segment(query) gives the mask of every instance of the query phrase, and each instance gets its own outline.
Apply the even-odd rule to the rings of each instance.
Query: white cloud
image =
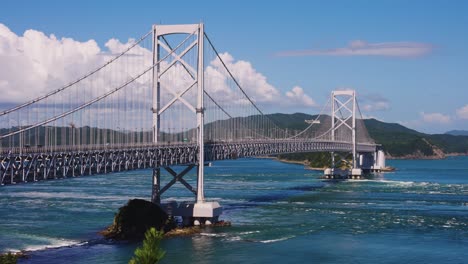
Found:
[[[456,111],[458,118],[463,119],[468,119],[468,104],[464,106],[456,110]]]
[[[423,122],[428,123],[447,124],[451,122],[452,121],[450,117],[450,116],[439,113],[429,113],[421,112],[420,115]]]
[[[82,42],[67,38],[58,38],[54,35],[47,36],[42,32],[34,30],[26,30],[23,35],[17,35],[4,25],[0,23],[0,87],[2,91],[0,102],[18,104],[61,87],[75,80],[106,62],[135,43],[135,39],[130,39],[125,43],[113,38],[107,41],[104,50],[93,40]],[[237,79],[242,87],[253,100],[260,105],[291,106],[316,106],[314,100],[306,94],[301,87],[295,86],[289,91],[283,92],[269,83],[266,77],[255,69],[250,62],[242,60],[235,60],[229,53],[222,53],[221,57]],[[144,70],[151,66],[152,58],[151,47],[136,46],[122,59],[122,63],[114,63],[85,81],[83,87],[100,87],[96,91],[80,90],[80,93],[87,94],[88,99],[92,97],[115,88]],[[219,62],[209,62],[205,74],[205,84],[208,91],[221,95],[230,100],[236,91],[229,89],[232,84]],[[162,82],[176,92],[181,92],[192,80],[184,71],[179,63],[166,73]],[[149,75],[139,79],[137,85],[149,85],[150,80]],[[196,99],[188,92],[185,97],[191,102]],[[169,62],[162,62],[160,68],[165,68]],[[140,98],[147,99],[147,94],[141,94]],[[162,96],[173,97],[167,94]],[[239,102],[242,98],[236,98]]]
[[[390,107],[389,103],[384,101],[379,101],[381,102],[376,102],[365,104],[364,105],[362,108],[363,111],[368,112],[381,111],[390,109]]]
[[[435,48],[431,45],[426,43],[412,42],[393,42],[371,43],[361,40],[352,40],[347,47],[321,50],[314,49],[285,51],[277,53],[277,56],[321,56],[319,55],[328,56],[377,56],[400,57],[419,57],[430,53]]]
[[[302,88],[298,86],[294,86],[291,91],[286,92],[286,96],[292,100],[294,102],[296,102],[302,105],[307,106],[313,107],[317,105],[313,99],[309,96],[305,94]]]
[[[250,62],[241,60],[236,61],[228,52],[219,54],[221,58],[250,98],[256,103],[267,105],[275,105],[285,107],[291,106],[306,107],[316,107],[317,105],[311,97],[305,93],[303,87],[295,86],[290,90],[284,93],[268,82],[266,77],[255,69]],[[205,79],[206,89],[211,93],[218,93],[218,98],[222,97],[230,100],[238,88],[233,88],[228,85],[230,78],[219,61],[214,59],[206,70]]]
[[[0,23],[0,82],[8,84],[9,89],[2,89],[2,101],[15,102],[21,102],[37,96],[46,92],[76,78],[84,73],[84,69],[90,69],[103,59],[99,57],[100,49],[94,40],[90,40],[85,42],[81,42],[68,38],[57,39],[54,35],[47,36],[41,32],[33,30],[28,30],[24,32],[23,36],[18,36],[12,32],[4,25]],[[6,86],[2,84],[2,88]]]

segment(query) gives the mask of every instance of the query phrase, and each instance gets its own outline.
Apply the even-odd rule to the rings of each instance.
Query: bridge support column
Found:
[[[161,203],[160,192],[160,169],[159,167],[153,169],[152,184],[152,197],[151,201],[156,204],[160,204]]]
[[[372,167],[373,172],[374,171],[378,171],[379,172],[385,169],[386,168],[385,159],[385,154],[383,150],[379,149],[374,153],[374,163]]]
[[[196,203],[187,205],[184,209],[184,212],[194,218],[194,224],[198,225],[205,220],[205,224],[210,224],[218,218],[222,211],[222,207],[216,202],[209,202],[205,201],[204,192],[204,163],[205,159],[204,154],[204,110],[205,112],[204,103],[204,27],[203,23],[199,23],[198,40],[198,70],[197,85],[198,93],[196,115],[197,115],[198,143],[198,154],[197,179],[197,186]]]
[[[204,88],[204,23],[199,24],[181,25],[155,25],[153,28],[153,63],[157,62],[160,58],[160,46],[170,53],[174,53],[175,60],[181,63],[195,82],[185,90],[191,89],[196,83],[196,107],[184,100],[184,104],[196,115],[197,147],[198,164],[189,165],[185,170],[178,174],[168,167],[164,167],[174,178],[171,182],[159,191],[153,187],[153,201],[160,201],[160,195],[178,180],[196,195],[196,199],[194,203],[182,203],[174,211],[174,215],[181,216],[186,219],[191,219],[195,221],[195,224],[205,221],[209,223],[217,218],[221,213],[222,209],[217,202],[209,202],[205,201],[204,192],[204,139],[204,113],[205,109],[204,100],[205,93]],[[159,65],[153,69],[153,143],[159,143],[160,123],[161,114],[165,111],[177,100],[183,100],[182,94],[175,94],[175,99],[171,101],[161,108],[160,93],[161,86],[159,79],[168,69],[161,71]],[[188,50],[180,52],[165,44],[164,36],[172,34],[187,34],[197,36]],[[186,52],[196,46],[198,49],[198,55],[197,66],[189,69],[185,68],[186,63],[183,58]],[[197,166],[197,190],[193,189],[182,177],[195,166]],[[171,67],[175,64],[171,64],[167,67]],[[153,184],[153,186],[160,186],[157,184]]]

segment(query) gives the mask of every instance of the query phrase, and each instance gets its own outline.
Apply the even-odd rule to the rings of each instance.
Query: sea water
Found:
[[[232,222],[232,227],[208,228],[198,235],[165,239],[161,245],[167,254],[161,263],[412,263],[468,263],[468,157],[451,157],[444,160],[389,160],[388,164],[397,168],[395,172],[378,174],[363,180],[330,181],[319,178],[323,172],[308,170],[300,165],[282,163],[271,159],[244,159],[214,162],[212,167],[206,167],[205,190],[207,199],[218,201],[224,208],[222,219]],[[0,187],[0,252],[20,250],[28,250],[29,259],[22,259],[19,263],[127,263],[139,243],[106,241],[97,233],[112,223],[115,212],[131,198],[149,199],[151,192],[151,170],[140,170],[104,175],[89,176]],[[164,200],[191,201],[194,196],[179,183],[164,194]],[[195,174],[184,176],[191,185],[196,186]],[[162,179],[166,182],[172,178],[168,176]]]

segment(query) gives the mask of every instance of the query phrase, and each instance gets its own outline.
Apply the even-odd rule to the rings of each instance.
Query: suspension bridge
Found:
[[[384,165],[384,156],[366,130],[354,91],[334,91],[320,113],[312,120],[307,120],[308,126],[304,131],[295,131],[281,128],[259,108],[254,97],[249,96],[211,40],[204,30],[204,23],[184,25],[154,25],[150,31],[121,49],[117,54],[107,55],[106,61],[70,83],[53,89],[0,112],[0,184],[4,185],[149,168],[153,170],[152,202],[161,203],[161,195],[178,181],[196,196],[195,202],[182,204],[173,209],[174,214],[192,219],[213,221],[222,213],[219,203],[206,201],[204,195],[204,167],[206,162],[219,160],[302,152],[332,152],[332,163],[326,173],[333,176],[335,168],[334,153],[350,153],[352,157],[350,175],[360,176],[363,169],[378,169]],[[192,169],[197,169],[197,187],[191,186],[183,177]],[[161,170],[167,171],[174,178],[165,185],[161,184]],[[175,165],[186,167],[180,172],[174,170]]]

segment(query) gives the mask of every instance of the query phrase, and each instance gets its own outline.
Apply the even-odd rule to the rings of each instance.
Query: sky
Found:
[[[80,52],[80,57],[111,49],[110,40],[118,44],[139,37],[151,29],[152,24],[186,24],[203,22],[207,33],[219,51],[232,60],[232,65],[246,68],[252,76],[239,76],[238,79],[254,80],[247,89],[261,99],[262,93],[274,93],[278,99],[269,103],[280,103],[283,97],[291,102],[275,109],[281,112],[294,112],[317,113],[333,90],[355,89],[363,115],[387,122],[396,122],[420,131],[430,133],[441,133],[454,129],[468,130],[468,15],[468,1],[455,0],[451,1],[358,1],[233,1],[46,1],[3,0],[0,10],[0,90],[5,91],[17,83],[26,83],[25,76],[47,76],[52,68],[76,61],[75,53]],[[12,65],[20,65],[15,55],[18,51],[14,44],[33,29],[36,38],[29,38],[29,45],[42,56],[40,73],[36,67],[12,71]],[[55,60],[46,57],[47,43],[54,43],[71,55]]]

